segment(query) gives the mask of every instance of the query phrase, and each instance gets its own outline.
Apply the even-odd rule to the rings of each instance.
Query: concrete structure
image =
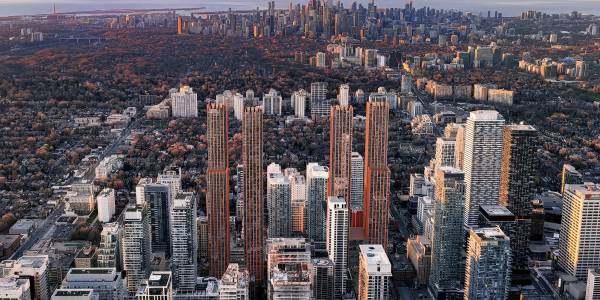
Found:
[[[249,300],[249,283],[248,272],[244,269],[240,268],[238,264],[229,264],[229,265],[219,281],[219,300]]]
[[[89,289],[93,290],[94,294],[98,296],[98,300],[104,300],[121,299],[125,297],[125,292],[121,275],[115,268],[71,268],[66,275],[62,283],[61,288],[72,289]]]
[[[17,261],[7,260],[3,261],[2,264],[3,274],[10,274],[21,278],[29,279],[29,288],[31,292],[31,299],[40,300],[46,300],[50,299],[49,270],[49,257],[46,255],[40,255],[36,256],[21,256]]]
[[[359,245],[360,252],[359,257],[358,292],[358,300],[385,300],[390,299],[390,281],[392,274],[392,269],[391,264],[384,249],[381,245],[367,245]]]
[[[94,189],[94,185],[91,183],[82,183],[71,184],[71,189],[65,196],[70,209],[74,212],[79,215],[89,215],[93,210],[95,206]]]
[[[142,285],[135,295],[136,300],[173,300],[172,276],[171,272],[160,272],[152,272],[148,278]]]
[[[327,300],[334,299],[334,266],[333,262],[329,259],[325,258],[313,258],[312,261],[312,278],[311,280],[312,284],[313,296],[314,300]]]
[[[465,136],[464,165],[465,201],[465,205],[464,220],[465,226],[472,226],[477,225],[479,205],[488,204],[497,204],[499,199],[500,179],[502,156],[503,134],[504,118],[496,111],[482,111],[472,111],[467,120]]]
[[[308,244],[305,239],[301,238],[278,238],[267,240],[267,263],[268,285],[268,299],[275,300],[291,299],[306,300],[311,300],[312,295],[311,284],[311,252]]]
[[[121,245],[122,249],[122,266],[127,275],[127,289],[130,295],[135,295],[142,282],[145,280],[149,272],[150,263],[152,251],[151,245],[150,220],[148,211],[145,206],[135,205],[129,205],[125,210],[123,218],[123,225]]]
[[[100,238],[100,243],[97,249],[97,263],[98,267],[103,268],[117,268],[120,264],[120,249],[119,242],[120,244],[121,233],[119,223],[108,223],[103,226]]]
[[[463,263],[461,250],[464,240],[464,232],[462,216],[464,211],[464,193],[465,189],[463,172],[455,168],[447,167],[442,167],[435,171],[435,179],[436,183],[435,192],[435,209],[432,248],[432,268],[429,283],[429,288],[432,294],[436,297],[449,291],[459,289],[461,285],[461,277],[462,273],[460,267]]]
[[[97,298],[91,289],[57,289],[53,294],[51,299],[54,300],[96,300]]]
[[[216,277],[221,276],[229,264],[230,260],[230,241],[229,218],[230,214],[229,183],[228,134],[228,113],[226,105],[212,103],[207,105],[207,132],[208,164],[206,177],[207,181],[206,199],[208,220],[208,244],[206,250],[211,249],[207,255],[209,259],[209,275]]]
[[[267,193],[266,197],[267,201],[268,217],[268,238],[284,237],[288,237],[292,234],[290,228],[291,222],[291,184],[289,180],[282,172],[281,168],[278,164],[272,163],[267,166]]]
[[[180,293],[189,293],[195,290],[197,271],[197,245],[198,247],[196,220],[196,200],[194,194],[190,193],[179,193],[173,201],[170,210],[171,265],[173,286]]]
[[[327,95],[327,82],[311,82],[310,99],[310,104],[311,118],[324,117],[329,115],[329,102],[326,97]]]
[[[407,244],[407,257],[415,270],[416,274],[416,278],[415,282],[420,286],[426,286],[428,282],[431,269],[431,249],[432,251],[431,243],[427,237],[421,235],[417,235],[415,239],[408,239]]]
[[[307,184],[307,197],[305,219],[305,227],[304,232],[307,237],[317,243],[324,244],[325,240],[325,224],[326,215],[323,203],[326,203],[327,196],[327,184],[329,175],[329,171],[327,167],[321,166],[317,163],[308,163],[306,168]]]
[[[339,88],[339,92],[337,98],[338,101],[341,106],[345,106],[350,104],[350,88],[348,84],[341,84]]]
[[[96,199],[98,211],[98,221],[105,223],[110,222],[111,218],[115,213],[115,190],[110,188],[105,188],[97,195]]]
[[[364,177],[364,164],[363,157],[357,152],[352,152],[351,159],[351,168],[350,191],[350,207],[363,209]]]
[[[464,299],[507,299],[510,288],[511,268],[511,260],[510,239],[499,227],[471,229],[469,235],[466,264],[465,279]]]
[[[0,299],[28,300],[31,300],[31,292],[30,281],[24,278],[20,278],[17,276],[8,276],[0,278]]]
[[[586,296],[585,300],[591,300],[600,299],[600,273],[599,273],[595,270],[590,269],[588,272],[587,280],[586,285]]]
[[[376,99],[372,99],[367,103],[366,112],[365,139],[364,173],[364,234],[370,244],[382,244],[385,250],[387,246],[390,187],[390,172],[387,161],[388,153],[388,135],[389,113],[389,103],[386,101],[380,101]]]
[[[576,277],[580,280],[584,280],[587,278],[589,269],[600,269],[600,255],[598,255],[598,249],[600,249],[600,231],[598,231],[597,223],[600,218],[600,184],[586,183],[577,185],[566,185],[563,197],[562,217],[560,231],[558,266],[568,274]]]
[[[263,110],[265,115],[282,115],[282,104],[283,100],[279,92],[274,89],[269,89],[268,93],[263,95],[262,102],[263,100]]]
[[[334,263],[334,295],[336,299],[342,298],[346,291],[346,276],[348,260],[348,245],[349,223],[349,211],[346,200],[340,197],[334,196],[329,196],[327,203],[327,224],[326,233],[327,231],[326,241],[327,251],[329,255],[329,259]]]
[[[562,172],[561,177],[561,194],[564,194],[566,184],[583,184],[583,176],[580,172],[576,170],[576,168],[569,164],[563,164]]]
[[[308,97],[308,93],[303,89],[294,92],[291,97],[291,102],[292,106],[294,109],[294,113],[295,117],[299,118],[303,118],[305,117],[306,107],[306,102]]]
[[[289,168],[284,171],[290,181],[291,189],[291,226],[290,231],[294,234],[302,234],[304,231],[304,217],[305,212],[307,197],[307,188],[305,176],[301,175],[296,169]]]
[[[185,118],[198,117],[198,105],[197,94],[193,92],[192,88],[184,85],[180,87],[179,92],[171,93],[172,116],[176,118]]]
[[[245,107],[242,128],[243,143],[242,147],[243,163],[243,171],[244,175],[243,186],[245,209],[243,225],[245,242],[245,258],[246,266],[249,272],[251,280],[259,284],[263,282],[264,263],[263,260],[263,246],[264,240],[263,231],[264,227],[263,168],[263,113],[261,107]]]
[[[169,186],[169,198],[170,200],[174,199],[177,194],[182,191],[181,180],[181,169],[173,170],[175,169],[167,169],[160,173],[157,177],[156,183]]]
[[[445,166],[452,167],[455,165],[455,146],[456,142],[454,138],[443,137],[439,137],[436,139],[435,166],[436,168]]]

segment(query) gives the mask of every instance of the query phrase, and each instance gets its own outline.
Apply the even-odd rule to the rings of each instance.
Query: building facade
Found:
[[[207,105],[207,137],[208,163],[206,180],[207,184],[206,198],[208,222],[208,246],[211,250],[208,255],[209,263],[209,273],[211,276],[218,277],[224,273],[230,261],[230,242],[229,219],[230,210],[229,205],[229,181],[228,136],[228,113],[227,106],[222,104],[211,104]]]

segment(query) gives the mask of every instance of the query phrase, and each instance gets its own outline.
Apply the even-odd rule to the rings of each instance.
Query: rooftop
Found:
[[[68,296],[72,297],[79,296],[87,296],[93,293],[93,289],[57,289],[54,294],[54,296]]]
[[[378,244],[373,244],[369,245],[360,245],[360,252],[362,257],[366,258],[368,265],[380,265],[378,264],[390,265],[389,259],[382,245]]]
[[[493,110],[479,110],[475,111],[471,111],[470,114],[469,119],[480,121],[495,121],[504,120],[502,116],[497,111]]]
[[[171,272],[152,272],[152,273],[149,277],[148,282],[148,286],[159,287],[157,286],[163,287],[168,285],[171,277]]]
[[[507,235],[498,227],[483,227],[485,228],[481,228],[473,229],[473,232],[477,235],[483,240],[507,240],[509,239]]]

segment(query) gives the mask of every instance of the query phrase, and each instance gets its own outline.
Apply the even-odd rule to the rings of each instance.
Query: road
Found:
[[[60,202],[57,206],[43,222],[38,226],[25,243],[21,244],[19,248],[11,255],[10,259],[16,259],[22,256],[24,252],[28,250],[33,246],[48,233],[54,230],[55,223],[60,217],[64,212],[64,203]]]
[[[55,223],[64,212],[65,202],[61,201],[49,215],[30,235],[29,239],[24,243],[11,255],[10,259],[16,259],[22,256],[26,251],[30,249],[44,237],[48,238],[52,233],[56,227]],[[123,130],[120,136],[115,139],[110,145],[105,148],[99,158],[99,162],[105,157],[109,156],[115,153],[129,135],[133,128],[137,128],[141,121],[141,117],[132,122],[125,128]],[[95,175],[94,168],[90,168],[85,178],[93,180]],[[76,179],[72,177],[68,180],[70,184]]]

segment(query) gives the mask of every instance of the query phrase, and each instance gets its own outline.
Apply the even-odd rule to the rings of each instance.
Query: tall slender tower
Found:
[[[327,202],[327,249],[330,259],[334,265],[334,291],[335,299],[341,299],[346,289],[346,275],[348,259],[348,239],[349,217],[349,211],[346,200],[340,197],[330,196]]]
[[[465,280],[464,299],[507,299],[511,284],[510,283],[511,256],[510,252],[510,238],[498,227],[489,227],[483,228],[471,229],[469,235],[466,264],[465,273]]]
[[[328,167],[321,166],[317,163],[308,163],[306,167],[306,177],[307,199],[305,211],[305,221],[304,223],[306,236],[318,245],[324,246],[325,238],[325,218],[326,220],[325,204],[327,200],[327,183],[329,176],[329,172]]]
[[[134,295],[139,287],[150,271],[150,264],[152,251],[151,244],[150,228],[149,217],[146,206],[138,205],[129,205],[125,210],[123,221],[123,233],[121,242],[122,246],[122,263],[123,269],[127,274],[127,289],[130,294]]]
[[[465,132],[465,137],[464,160],[463,165],[465,185],[465,201],[464,224],[469,227],[477,225],[478,219],[479,206],[486,204],[498,204],[502,155],[503,133],[504,119],[497,111],[489,110],[471,111],[468,117]]]
[[[600,257],[598,253],[600,242],[600,233],[598,230],[598,220],[600,220],[600,184],[596,184],[589,182],[582,184],[569,184],[565,186],[565,191],[563,195],[563,216],[562,214],[559,242],[559,251],[558,266],[569,275],[577,277],[580,280],[586,280],[589,269],[596,269],[600,268]]]
[[[352,145],[353,117],[353,107],[346,105],[337,105],[331,106],[330,121],[330,138],[329,165],[328,196],[338,196],[343,198],[348,202],[350,201],[351,173]]]
[[[464,176],[463,172],[455,168],[449,167],[439,167],[435,173],[436,184],[435,195],[435,208],[432,250],[432,268],[428,287],[436,300],[438,295],[453,290],[459,289],[462,275],[460,268],[463,261],[461,251],[464,239],[463,221],[464,203]]]
[[[365,235],[370,244],[381,244],[386,250],[387,244],[389,203],[390,172],[387,161],[388,145],[389,105],[385,99],[375,99],[367,103],[366,110],[365,147],[364,170],[364,213],[365,215],[364,226]]]
[[[266,194],[268,213],[268,238],[289,237],[291,233],[290,227],[291,223],[291,185],[289,179],[283,175],[280,165],[272,163],[267,166],[267,196]]]
[[[509,125],[504,128],[504,139],[503,156],[501,168],[500,195],[499,203],[507,208],[516,216],[515,231],[506,233],[509,235],[512,252],[512,268],[515,275],[528,272],[528,244],[531,227],[532,201],[535,195],[536,155],[536,149],[537,131],[533,126],[527,125]]]
[[[264,211],[263,186],[263,113],[261,108],[257,106],[244,107],[243,124],[243,140],[244,202],[245,206],[244,223],[245,251],[245,262],[251,278],[258,285],[262,284],[264,277],[264,259],[263,255],[264,239],[263,231],[264,227],[263,215]]]
[[[198,243],[196,217],[196,200],[193,193],[179,193],[174,200],[170,210],[171,242],[171,266],[173,274],[173,283],[178,292],[187,293],[194,292],[196,284],[197,268],[197,251]]]
[[[208,151],[207,184],[206,198],[209,232],[209,249],[211,249],[209,256],[209,272],[211,276],[218,277],[222,276],[229,264],[230,258],[230,241],[229,218],[230,211],[229,204],[229,176],[228,145],[228,127],[227,106],[223,104],[208,103],[207,108],[207,129]]]

